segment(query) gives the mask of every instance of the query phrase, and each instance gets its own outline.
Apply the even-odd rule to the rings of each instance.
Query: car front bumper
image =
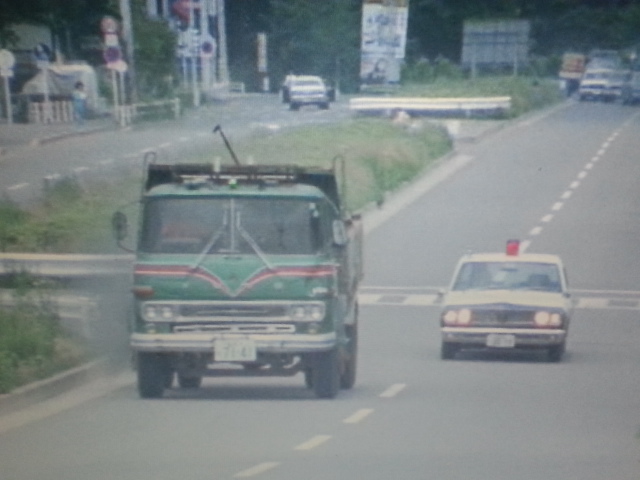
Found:
[[[469,346],[488,348],[541,348],[554,346],[563,344],[566,340],[567,330],[563,329],[515,329],[493,328],[480,328],[466,327],[462,328],[452,327],[444,327],[441,329],[442,335],[442,341],[448,343],[454,343]],[[492,336],[513,336],[514,344],[507,347],[494,347],[490,345],[489,337]]]

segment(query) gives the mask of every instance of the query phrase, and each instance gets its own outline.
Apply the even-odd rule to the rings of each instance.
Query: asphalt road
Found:
[[[261,479],[406,479],[637,480],[640,470],[640,381],[635,370],[640,360],[639,333],[640,194],[639,190],[640,110],[613,104],[569,103],[545,115],[511,125],[477,143],[464,146],[449,163],[460,167],[435,187],[404,202],[397,196],[369,219],[361,309],[359,376],[356,387],[332,400],[318,400],[303,386],[303,379],[208,379],[199,391],[170,391],[162,401],[138,400],[131,372],[110,376],[61,397],[0,418],[0,476],[1,480],[48,479]],[[439,361],[438,309],[433,303],[433,289],[447,284],[457,257],[468,251],[500,250],[508,238],[521,238],[528,251],[557,253],[563,256],[577,303],[564,362],[552,365],[534,354],[500,356],[469,353],[453,361]]]

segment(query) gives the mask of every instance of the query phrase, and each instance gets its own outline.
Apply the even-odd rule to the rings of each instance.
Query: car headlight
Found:
[[[141,314],[144,320],[148,322],[167,322],[174,321],[177,316],[177,312],[174,306],[167,304],[159,304],[147,303],[142,306]]]
[[[470,324],[472,320],[473,315],[470,309],[462,309],[460,310],[449,310],[444,313],[442,317],[444,324],[449,325],[466,326]]]
[[[534,316],[534,322],[537,327],[561,327],[563,319],[561,314],[556,312],[552,313],[547,311],[537,311]]]

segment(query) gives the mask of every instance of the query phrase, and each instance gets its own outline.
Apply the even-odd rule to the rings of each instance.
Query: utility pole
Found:
[[[127,57],[131,99],[131,103],[136,103],[138,98],[137,90],[135,62],[134,57],[134,42],[131,11],[130,0],[119,0],[119,6],[122,19],[122,34],[125,45],[126,59]]]
[[[230,80],[229,76],[227,50],[226,26],[225,11],[225,0],[216,0],[217,10],[218,43],[219,53],[219,65],[218,67],[219,81],[224,84],[228,84]]]

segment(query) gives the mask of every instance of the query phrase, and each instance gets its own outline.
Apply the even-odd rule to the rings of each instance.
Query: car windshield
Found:
[[[303,200],[279,199],[261,200],[252,198],[240,199],[203,198],[159,198],[148,201],[145,207],[140,246],[141,251],[149,253],[256,253],[256,249],[267,254],[314,254],[323,246],[327,236],[321,220],[317,203]],[[202,252],[206,246],[208,252]]]
[[[491,289],[522,290],[531,290],[553,292],[561,292],[561,282],[558,268],[556,264],[532,262],[468,262],[461,267],[454,283],[453,290],[487,290]]]

